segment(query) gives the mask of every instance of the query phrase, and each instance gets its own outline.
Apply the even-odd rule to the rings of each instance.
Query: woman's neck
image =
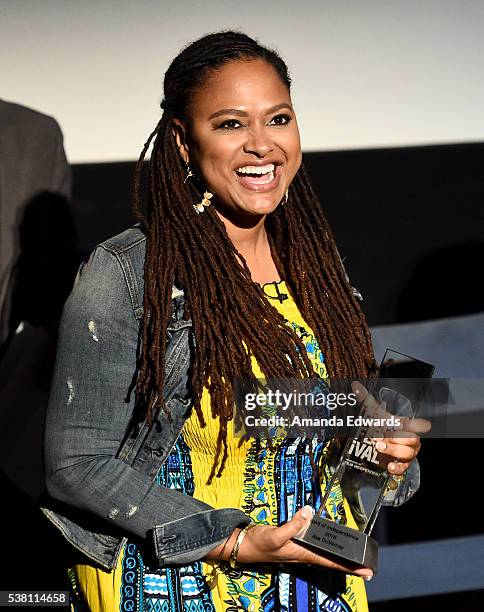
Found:
[[[245,225],[234,223],[232,220],[225,218],[218,210],[217,213],[225,226],[229,237],[237,250],[244,258],[250,271],[253,282],[261,284],[280,280],[280,276],[272,256],[269,242],[265,226],[265,215],[258,218],[249,220]]]

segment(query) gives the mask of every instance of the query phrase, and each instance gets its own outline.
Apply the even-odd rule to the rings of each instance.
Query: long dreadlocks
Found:
[[[149,424],[158,409],[163,409],[162,391],[165,374],[165,333],[171,314],[171,290],[174,282],[185,290],[185,318],[192,318],[195,341],[194,358],[191,369],[191,388],[194,406],[201,424],[205,425],[200,403],[203,388],[208,385],[213,417],[221,420],[215,460],[209,480],[222,473],[227,455],[227,422],[233,418],[234,395],[233,380],[254,378],[251,367],[251,354],[255,357],[266,379],[316,376],[301,340],[286,324],[281,314],[271,306],[261,287],[252,281],[248,266],[229,238],[212,205],[199,217],[191,205],[200,199],[200,191],[195,183],[184,183],[185,170],[172,133],[172,119],[189,120],[190,99],[212,71],[231,61],[264,60],[274,67],[284,84],[290,89],[291,82],[286,65],[276,52],[266,48],[242,33],[224,31],[205,36],[186,47],[173,61],[165,75],[164,86],[163,115],[145,145],[136,168],[134,184],[133,211],[146,235],[146,248],[142,347],[136,390],[144,405]],[[370,375],[375,367],[368,327],[347,279],[331,232],[302,165],[290,186],[288,204],[275,210],[266,220],[266,228],[276,266],[293,294],[305,319],[315,333],[322,349],[329,356],[327,366],[329,375],[344,378]],[[149,200],[146,218],[140,211],[140,179],[144,158],[153,140],[153,147],[149,168]]]

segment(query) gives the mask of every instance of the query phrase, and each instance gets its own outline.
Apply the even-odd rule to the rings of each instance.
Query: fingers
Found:
[[[406,443],[402,443],[402,439],[392,439],[397,441],[391,442],[387,439],[378,441],[375,448],[380,452],[384,452],[384,455],[380,458],[383,464],[386,465],[387,471],[392,475],[399,476],[405,473],[409,466],[411,461],[415,459],[421,447],[420,439],[418,437],[412,440],[404,439]]]
[[[304,563],[309,563],[313,565],[318,565],[330,569],[339,571],[361,577],[373,577],[373,572],[368,568],[362,568],[357,566],[347,565],[337,562],[330,558],[324,556],[323,551],[321,555],[305,549],[304,554],[305,556]]]
[[[314,513],[314,511],[311,506],[305,506],[297,512],[288,522],[278,528],[274,533],[274,540],[273,542],[276,547],[281,547],[292,538],[298,535],[303,535],[309,526]]]
[[[405,417],[396,415],[400,421],[400,427],[390,428],[395,434],[389,436],[389,428],[369,427],[366,435],[376,443],[376,449],[382,454],[378,457],[382,466],[386,466],[387,471],[392,475],[399,476],[405,473],[411,463],[416,457],[421,447],[420,434],[429,432],[431,428],[431,422],[426,419]],[[353,381],[351,386],[365,414],[377,418],[388,418],[391,413],[387,411],[387,406],[385,402],[376,400],[360,382]]]
[[[315,565],[321,565],[328,568],[368,578],[372,576],[373,572],[367,568],[344,565],[324,556],[308,549],[296,542],[290,541],[291,537],[304,535],[308,528],[314,515],[314,509],[310,506],[305,506],[295,514],[291,520],[277,529],[274,533],[278,534],[275,539],[280,538],[280,545],[285,547],[286,551],[294,545],[295,547],[295,558],[288,562],[308,563]]]
[[[348,564],[344,564],[336,561],[329,557],[322,550],[320,554],[309,549],[297,542],[291,543],[286,546],[286,551],[289,551],[289,547],[293,544],[292,553],[292,557],[286,562],[293,563],[307,563],[313,565],[322,566],[326,568],[343,572],[347,574],[352,574],[361,577],[369,578],[373,576],[373,572],[368,568],[363,568],[359,566]]]
[[[362,409],[367,416],[371,416],[375,418],[384,418],[390,416],[390,413],[386,409],[386,402],[375,399],[362,384],[357,381],[353,381],[351,384],[352,390],[355,393],[358,403],[362,405]]]
[[[405,462],[397,462],[393,461],[388,463],[387,468],[388,472],[392,475],[398,476],[403,475],[408,468],[410,464],[411,463]]]
[[[387,410],[387,403],[384,401],[380,401],[374,398],[362,384],[354,380],[351,384],[352,390],[357,396],[358,403],[362,404],[362,407],[365,413],[376,418],[387,418],[393,413]],[[415,433],[428,433],[431,429],[431,421],[421,418],[412,418],[396,415],[395,416],[399,418],[402,424],[401,431]],[[371,437],[377,437],[376,435]]]
[[[391,442],[387,439],[377,441],[376,448],[377,450],[385,455],[390,459],[396,459],[405,462],[410,462],[416,457],[421,446],[420,441],[417,439],[414,444],[409,441],[402,443],[401,441]]]
[[[431,429],[431,423],[429,420],[421,418],[412,418],[404,417],[401,418],[402,424],[401,431],[405,432],[424,433],[428,433]]]
[[[280,527],[264,526],[258,526],[248,532],[240,547],[238,558],[242,563],[258,562],[301,563],[322,566],[358,576],[368,578],[372,576],[372,571],[366,568],[345,565],[325,556],[323,552],[318,554],[300,543],[291,539],[304,534],[311,522],[313,512],[311,506],[305,506],[294,515],[292,519]]]
[[[368,391],[361,383],[357,381],[353,381],[351,384],[352,391],[355,393],[357,400],[359,404],[363,404],[365,401],[369,404],[373,405],[374,403],[377,404],[376,400],[370,395]]]
[[[411,461],[416,457],[421,447],[421,440],[418,433],[428,432],[431,427],[431,423],[425,419],[405,419],[397,435],[393,437],[386,437],[380,438],[373,435],[373,440],[377,440],[376,449],[388,456],[403,461]]]

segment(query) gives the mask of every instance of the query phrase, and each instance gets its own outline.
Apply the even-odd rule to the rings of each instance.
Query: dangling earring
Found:
[[[206,191],[205,190],[204,195],[202,201],[198,203],[193,205],[194,208],[197,213],[198,214],[204,211],[204,207],[206,207],[210,206],[210,200],[213,196],[212,192]]]
[[[286,190],[284,197],[282,201],[282,205],[283,205],[287,204],[288,198],[288,190]]]
[[[193,172],[192,172],[188,163],[189,162],[186,162],[186,166],[187,174],[183,182],[184,185],[188,179],[193,176],[194,176]]]

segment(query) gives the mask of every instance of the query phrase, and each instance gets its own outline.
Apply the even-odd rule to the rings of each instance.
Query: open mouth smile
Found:
[[[235,172],[238,182],[245,188],[252,191],[261,192],[269,191],[275,188],[279,182],[282,170],[282,165],[280,164],[269,163],[263,166],[255,166],[249,165],[240,167],[235,170]]]

